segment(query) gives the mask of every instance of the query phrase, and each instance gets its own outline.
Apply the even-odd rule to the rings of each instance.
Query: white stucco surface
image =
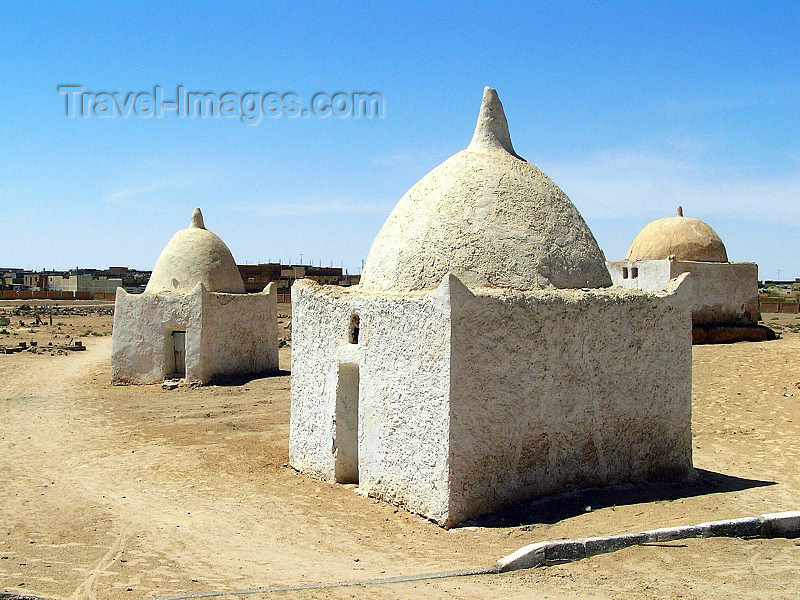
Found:
[[[194,211],[188,228],[178,231],[172,238],[159,256],[145,290],[145,294],[190,294],[198,283],[202,283],[209,292],[244,293],[244,286],[233,256],[224,242],[215,234],[205,228],[202,214],[199,208]]]
[[[633,261],[607,261],[607,265],[613,284],[628,289],[638,289],[648,292],[658,292],[664,290],[671,278],[671,260],[663,260]],[[633,277],[633,268],[638,270],[637,276]],[[627,269],[627,276],[625,276],[623,269]]]
[[[440,522],[447,520],[449,428],[448,409],[450,321],[447,296],[438,293],[397,296],[352,293],[350,288],[320,286],[309,280],[301,280],[292,287],[293,332],[290,438],[289,442],[290,464],[296,469],[323,479],[335,480],[337,451],[336,391],[340,364],[359,365],[358,428],[358,482],[362,490]],[[349,328],[352,313],[360,314],[359,344],[349,344]]]
[[[691,325],[685,295],[690,285],[680,292],[656,295],[618,289],[526,292],[479,290],[474,295],[464,287],[452,303],[450,394],[451,470],[449,519],[455,523],[517,501],[580,487],[657,479],[682,479],[690,473],[692,465],[691,426]]]
[[[263,292],[254,294],[229,294],[206,292],[203,304],[203,355],[209,379],[219,375],[262,373],[278,370],[277,295],[277,285],[273,282],[268,285]]]
[[[208,383],[214,376],[270,372],[278,369],[277,324],[277,295],[274,282],[260,294],[230,294],[209,292],[198,282],[190,294],[128,294],[121,289],[117,292],[112,340],[111,375],[114,383],[156,384],[174,372],[172,331],[186,331],[185,361],[186,365],[185,378],[187,382]]]
[[[754,263],[716,263],[681,261],[673,261],[671,267],[672,278],[684,273],[690,273],[692,277],[693,293],[692,308],[693,322],[697,325],[756,325],[759,320],[758,287],[758,266]]]
[[[202,294],[199,284],[195,293],[181,296],[173,295],[129,294],[122,289],[117,290],[112,334],[111,379],[116,383],[150,384],[160,382],[174,371],[174,362],[170,364],[170,354],[172,350],[171,331],[186,331],[186,380],[202,381],[204,372],[200,350],[202,325]]]
[[[609,261],[607,265],[614,285],[652,292],[663,290],[670,280],[684,273],[690,273],[692,282],[691,306],[693,325],[698,326],[742,326],[757,325],[759,317],[758,296],[758,266],[754,263],[740,263],[664,260],[649,260],[635,261],[625,260],[621,261]],[[632,274],[634,268],[638,270],[638,276],[634,278]],[[627,269],[628,277],[623,277],[623,269]]]
[[[513,150],[504,111],[494,89],[486,88],[473,138],[469,146],[428,173],[401,198],[375,239],[365,264],[361,280],[364,289],[401,291],[434,290],[448,272],[454,273],[469,287],[494,286],[528,290],[550,287],[562,288],[603,287],[611,284],[604,262],[605,258],[587,225],[570,200],[554,182],[537,168],[519,157]]]
[[[336,480],[336,396],[340,364],[358,365],[358,483],[363,490],[448,526],[519,500],[583,486],[657,478],[681,478],[691,470],[691,326],[685,288],[673,282],[669,293],[653,294],[616,288],[590,291],[467,289],[455,275],[446,275],[436,290],[420,293],[385,293],[368,289],[321,286],[303,279],[293,286],[293,339],[290,441],[290,463],[294,468],[323,479]],[[352,313],[359,313],[359,344],[348,343]]]

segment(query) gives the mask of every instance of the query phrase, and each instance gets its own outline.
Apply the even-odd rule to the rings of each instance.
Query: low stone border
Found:
[[[559,540],[542,542],[529,545],[500,560],[492,567],[441,572],[326,584],[314,584],[268,588],[263,587],[235,590],[227,590],[195,593],[146,599],[151,600],[200,600],[230,596],[263,595],[275,593],[314,591],[336,588],[358,587],[492,574],[522,569],[566,563],[640,544],[664,542],[690,538],[725,537],[736,537],[749,538],[800,537],[800,511],[767,514],[761,516],[704,523],[698,525],[664,528],[640,533],[588,538],[576,540]],[[47,600],[40,597],[10,593],[0,593],[0,600]]]
[[[648,543],[658,543],[690,538],[722,537],[765,538],[783,537],[790,538],[800,536],[800,511],[767,514],[754,517],[708,522],[695,525],[664,528],[638,533],[587,538],[575,540],[558,540],[541,542],[528,545],[501,559],[494,566],[500,572],[566,563],[605,553],[614,552],[630,546]]]

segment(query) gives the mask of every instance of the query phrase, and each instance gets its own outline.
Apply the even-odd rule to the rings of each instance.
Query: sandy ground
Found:
[[[0,336],[0,346],[35,339],[41,347],[70,335],[87,345],[87,352],[0,354],[0,591],[54,598],[129,599],[348,582],[486,566],[523,545],[542,540],[626,532],[800,508],[800,334],[796,315],[766,315],[767,324],[784,327],[780,341],[694,347],[694,449],[698,478],[693,483],[614,487],[528,503],[448,531],[385,503],[359,496],[351,487],[315,481],[288,468],[289,376],[282,375],[196,389],[163,390],[160,386],[111,386],[109,380],[110,316],[101,313],[55,316],[53,326],[19,327],[17,316]],[[507,574],[256,594],[247,597],[314,598],[697,598],[796,598],[800,592],[800,541],[709,539],[637,547],[567,565]],[[290,348],[281,348],[281,367],[288,369]]]

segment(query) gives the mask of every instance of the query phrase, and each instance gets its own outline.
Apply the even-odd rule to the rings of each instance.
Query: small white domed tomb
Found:
[[[278,370],[277,315],[277,292],[272,282],[260,293],[246,295],[240,274],[230,250],[218,236],[205,228],[201,209],[195,209],[188,228],[177,232],[159,256],[144,294],[129,294],[118,288],[115,307],[111,362],[112,381],[116,383],[151,384],[172,377],[205,384],[217,376],[263,373]]]
[[[684,276],[658,294],[612,287],[602,251],[576,207],[551,179],[514,152],[502,104],[494,90],[487,87],[471,144],[426,175],[403,196],[376,237],[366,261],[360,285],[345,289],[301,279],[292,288],[293,336],[289,461],[295,469],[326,480],[357,484],[363,492],[396,504],[446,527],[523,500],[580,487],[656,479],[680,479],[691,473],[691,325]]]
[[[758,297],[758,266],[754,263],[729,262],[725,246],[715,231],[703,221],[683,216],[683,207],[678,207],[677,216],[657,220],[647,225],[634,239],[624,261],[607,261],[607,266],[614,284],[626,288],[654,292],[665,289],[669,282],[683,273],[691,273],[691,302],[694,343],[732,342],[745,340],[760,341],[769,338],[771,333],[767,328],[758,325],[759,316]]]

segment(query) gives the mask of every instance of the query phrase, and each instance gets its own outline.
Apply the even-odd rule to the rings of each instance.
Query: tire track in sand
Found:
[[[108,550],[89,572],[89,574],[75,590],[70,597],[73,600],[96,600],[96,588],[98,579],[103,575],[109,574],[109,568],[113,566],[119,559],[124,551],[125,543],[130,534],[122,532]]]

